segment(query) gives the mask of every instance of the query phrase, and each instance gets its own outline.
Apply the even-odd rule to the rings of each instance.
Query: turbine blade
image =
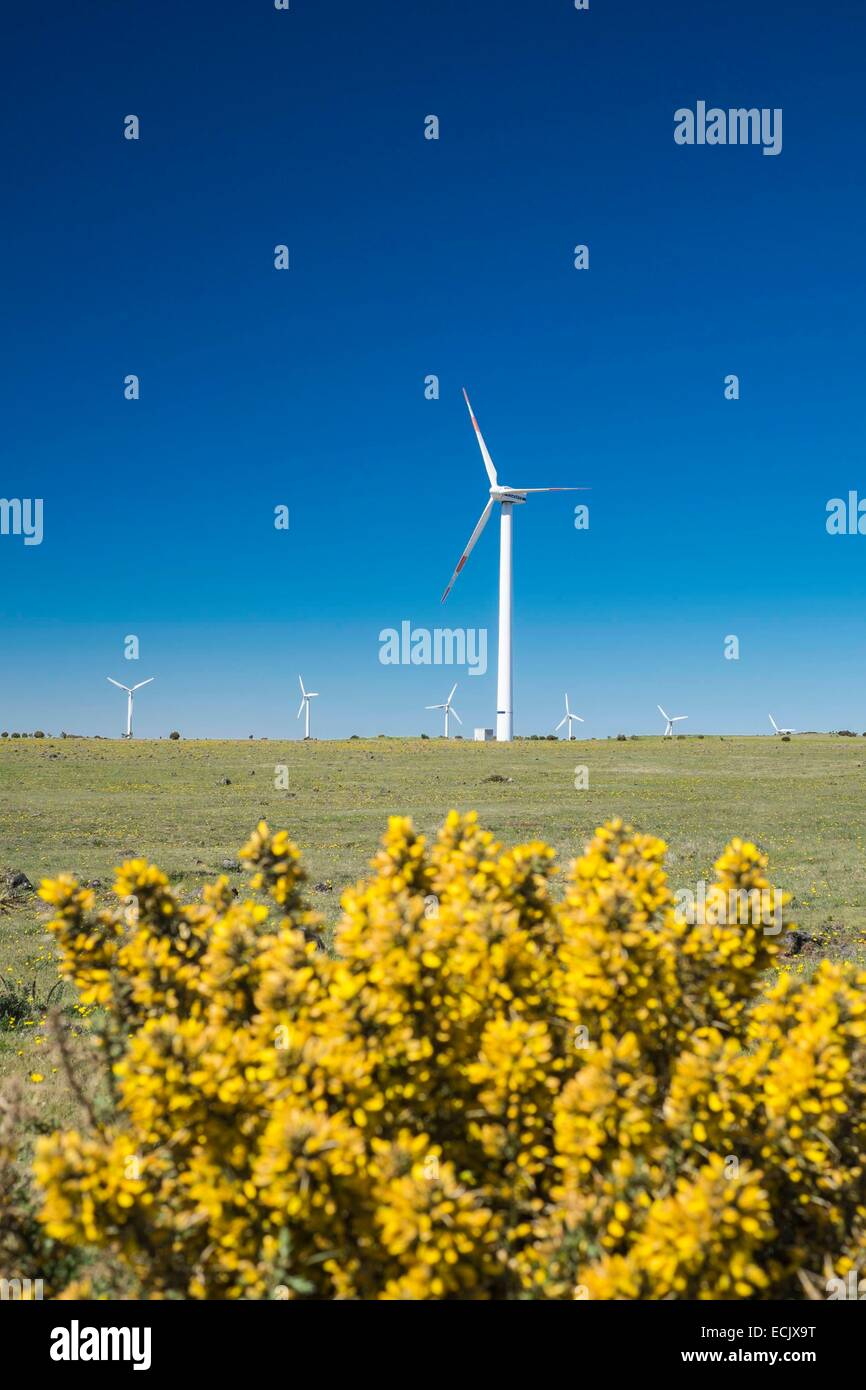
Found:
[[[446,705],[442,704],[435,704],[435,705],[423,707],[427,710],[431,710],[444,709]]]
[[[306,694],[301,676],[299,675],[299,683],[302,694],[305,696]]]
[[[555,727],[554,733],[556,732],[566,723],[567,717],[566,715]]]
[[[468,542],[442,597],[441,602],[445,601],[458,576],[465,564],[472,550],[485,526],[493,508],[493,499],[491,498],[488,502]]]
[[[458,723],[462,725],[462,720],[456,711],[453,707],[449,710],[452,716],[457,719]]]
[[[562,487],[557,486],[553,487],[532,488],[514,487],[512,490],[516,492],[527,493],[536,493],[584,490],[591,490],[590,486],[568,486]]]
[[[464,387],[463,392],[482,455],[490,483],[494,487],[498,486],[496,470],[471,407],[467,392]]]
[[[305,702],[305,696],[301,701],[296,718],[300,718],[304,708]]]
[[[130,688],[123,685],[112,678],[108,677],[107,680],[118,688],[123,689],[127,694],[131,693]]]
[[[458,687],[458,683],[456,681],[448,697],[448,704],[452,700],[455,692]]]
[[[579,722],[586,722],[583,718],[575,714],[571,714],[571,718],[576,720]]]
[[[669,721],[669,717],[660,705],[657,705],[657,707],[665,719]]]
[[[152,682],[155,678],[148,678],[147,680],[140,682],[131,688],[134,691],[142,687],[147,684]]]

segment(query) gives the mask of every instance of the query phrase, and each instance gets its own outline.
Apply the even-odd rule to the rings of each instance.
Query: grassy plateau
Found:
[[[544,838],[567,864],[600,822],[617,814],[669,842],[668,870],[673,888],[696,888],[700,879],[712,880],[712,863],[734,834],[753,839],[770,855],[770,881],[794,894],[793,919],[809,938],[790,966],[807,970],[816,955],[866,960],[866,858],[864,854],[866,742],[853,738],[806,734],[787,742],[769,737],[648,737],[629,740],[521,741],[506,745],[385,738],[336,742],[5,739],[0,744],[0,871],[23,872],[37,888],[42,877],[68,870],[95,887],[98,902],[110,902],[114,868],[125,857],[144,856],[161,866],[188,900],[223,871],[242,889],[236,852],[260,818],[289,831],[303,851],[312,901],[331,929],[338,918],[340,892],[363,875],[390,814],[410,814],[419,828],[432,834],[449,809],[473,810],[507,844]],[[67,1104],[41,1023],[44,1002],[57,980],[53,946],[44,929],[50,912],[33,891],[4,889],[0,880],[0,1077],[39,1078],[39,1103],[47,1122],[62,1118]],[[588,788],[574,786],[578,768],[586,768]],[[53,1001],[72,1005],[71,991],[59,990]],[[29,1010],[20,1005],[29,992],[35,1002]]]

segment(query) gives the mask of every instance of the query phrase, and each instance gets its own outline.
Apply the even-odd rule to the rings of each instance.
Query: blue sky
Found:
[[[656,702],[690,715],[688,731],[768,731],[767,710],[799,728],[866,727],[865,538],[827,535],[826,501],[866,487],[863,407],[863,60],[866,20],[862,5],[740,0],[719,7],[592,0],[586,13],[564,0],[440,0],[436,5],[295,1],[287,14],[266,0],[136,0],[20,9],[4,34],[3,497],[44,498],[43,544],[0,535],[0,728],[122,732],[125,699],[105,681],[157,678],[137,702],[138,734],[297,736],[297,671],[318,692],[313,731],[321,735],[439,732],[424,706],[444,699],[455,678],[464,729],[494,723],[498,537],[490,524],[443,610],[438,600],[486,499],[486,479],[459,389],[466,385],[502,479],[515,485],[588,484],[591,528],[576,532],[569,495],[534,498],[515,515],[515,732],[547,731],[559,718],[565,688],[589,735],[661,731]],[[489,629],[489,672],[381,665],[379,631],[408,621]],[[783,108],[783,151],[674,144],[674,110],[697,104]],[[589,244],[590,270],[573,269],[574,244]],[[291,270],[274,270],[274,245],[290,246]],[[126,374],[140,375],[141,400],[123,399]],[[139,635],[140,661],[123,660],[125,635]],[[125,115],[140,116],[141,139],[123,139]],[[289,506],[289,531],[273,529],[275,505]],[[740,661],[723,659],[729,633],[740,637]],[[740,376],[740,400],[724,399],[727,374]],[[439,375],[440,400],[424,399],[427,374]],[[423,139],[428,114],[440,118],[440,140]]]

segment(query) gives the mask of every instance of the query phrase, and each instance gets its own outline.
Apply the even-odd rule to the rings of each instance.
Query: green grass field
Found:
[[[450,807],[477,810],[483,822],[507,843],[545,838],[567,863],[600,821],[618,814],[668,841],[671,884],[695,889],[731,835],[755,839],[771,856],[771,880],[794,893],[794,918],[804,931],[821,940],[819,954],[865,960],[866,870],[864,831],[866,741],[808,735],[791,740],[706,736],[668,740],[652,737],[627,741],[517,742],[510,746],[462,741],[383,739],[318,743],[266,741],[196,742],[31,739],[0,742],[0,867],[23,871],[36,886],[41,878],[68,869],[85,881],[100,880],[97,899],[109,901],[113,867],[124,857],[144,855],[164,868],[188,898],[224,868],[260,818],[289,830],[303,850],[315,904],[331,926],[338,919],[340,891],[363,875],[390,813],[409,813],[421,829],[432,833]],[[36,981],[37,998],[43,998],[57,978],[51,944],[43,929],[49,910],[33,893],[8,897],[0,917],[0,974],[18,989]],[[36,1011],[30,1022],[0,1028],[0,1076],[45,1073],[45,1101],[54,1089]],[[575,789],[576,767],[588,768],[589,789]],[[276,766],[287,767],[287,790],[274,787]]]

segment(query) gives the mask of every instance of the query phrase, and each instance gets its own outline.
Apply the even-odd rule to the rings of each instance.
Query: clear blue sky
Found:
[[[590,531],[575,532],[569,496],[532,498],[515,516],[515,731],[549,731],[568,691],[589,735],[660,731],[657,700],[697,731],[768,731],[767,712],[799,728],[866,727],[865,537],[829,537],[825,502],[866,486],[864,459],[864,6],[739,0],[723,5],[596,0],[581,14],[566,0],[438,0],[438,4],[296,0],[287,14],[267,0],[114,0],[86,5],[17,6],[4,25],[3,457],[0,496],[45,499],[42,546],[0,535],[0,728],[121,733],[126,701],[106,680],[155,678],[136,708],[139,734],[297,736],[297,671],[318,692],[313,730],[321,735],[439,732],[439,716],[423,712],[457,681],[463,728],[494,723],[498,536],[491,523],[443,610],[438,599],[486,499],[486,479],[459,390],[465,383],[503,480],[516,485],[589,484]],[[490,629],[489,673],[379,664],[379,631],[403,621]],[[783,108],[783,153],[773,158],[752,147],[680,147],[673,140],[674,110],[697,104]],[[590,271],[572,268],[574,244],[590,245]],[[126,374],[141,376],[141,400],[123,400]],[[123,660],[123,637],[140,636],[141,660]],[[290,246],[291,270],[273,269],[275,244]],[[140,141],[123,139],[125,115],[141,117]],[[273,507],[290,507],[290,531],[273,529]],[[740,661],[723,659],[723,638],[740,637]],[[740,376],[740,400],[724,400],[726,374]],[[424,377],[439,375],[441,399],[425,400]],[[428,114],[441,121],[439,142],[423,139]]]

